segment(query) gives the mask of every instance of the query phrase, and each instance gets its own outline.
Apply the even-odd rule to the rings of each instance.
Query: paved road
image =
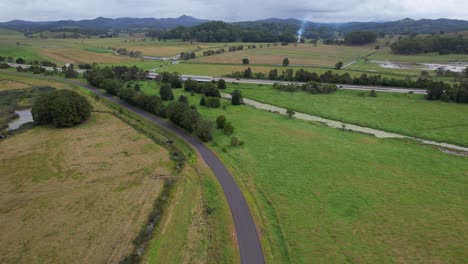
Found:
[[[247,203],[234,178],[227,169],[218,157],[199,140],[173,124],[142,110],[91,86],[77,81],[67,80],[67,81],[81,86],[97,94],[110,100],[148,120],[173,132],[197,149],[203,159],[213,172],[222,186],[225,195],[230,207],[237,235],[237,242],[239,247],[241,264],[261,264],[265,263],[263,254],[257,230],[252,216]]]

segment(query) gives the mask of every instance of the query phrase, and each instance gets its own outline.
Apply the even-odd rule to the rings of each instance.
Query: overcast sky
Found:
[[[423,18],[452,18],[468,20],[468,0],[446,0],[442,1],[424,0],[322,0],[318,1],[310,0],[192,0],[52,0],[0,0],[0,21],[7,21],[17,19],[36,21],[49,21],[65,19],[91,19],[99,16],[112,18],[123,17],[177,17],[184,14],[200,18],[215,20],[236,21],[262,19],[271,17],[284,18],[295,18],[321,22],[372,21],[382,21],[402,19],[407,17],[416,19]]]

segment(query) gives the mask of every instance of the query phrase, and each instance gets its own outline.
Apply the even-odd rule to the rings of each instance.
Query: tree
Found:
[[[224,127],[223,131],[225,135],[230,135],[234,132],[234,128],[231,122],[226,122]]]
[[[373,89],[371,89],[368,95],[370,97],[375,97],[373,98],[377,97],[376,91]]]
[[[291,118],[294,116],[295,112],[291,109],[287,109],[286,112],[286,113],[290,119]]]
[[[188,92],[194,92],[198,90],[198,82],[189,78],[184,82],[184,90]]]
[[[226,89],[226,83],[224,79],[219,79],[218,81],[217,88],[220,89]]]
[[[227,119],[226,118],[224,115],[221,115],[216,118],[216,125],[218,129],[224,129]]]
[[[234,90],[231,95],[231,104],[234,105],[239,105],[243,104],[243,99],[242,94],[240,90]]]
[[[201,106],[205,106],[206,104],[206,98],[204,95],[200,100],[200,104]]]
[[[344,41],[346,44],[351,45],[362,45],[374,42],[377,38],[378,35],[376,33],[368,31],[355,31],[357,32],[352,32],[346,35]]]
[[[172,89],[171,84],[167,83],[163,83],[160,88],[159,94],[162,100],[165,101],[174,100],[173,90]]]
[[[107,91],[106,92],[112,95],[117,95],[119,91],[122,87],[122,82],[116,79],[104,79],[100,87]]]
[[[335,64],[335,69],[341,69],[343,66],[343,62],[339,61],[339,62]]]
[[[133,88],[136,92],[140,92],[141,88],[140,84],[136,83],[138,84],[135,84]]]
[[[52,123],[57,127],[70,127],[81,123],[89,118],[92,110],[92,106],[85,97],[72,90],[59,90],[41,95],[35,102],[32,108],[32,113],[34,122],[39,125],[43,125]]]
[[[202,140],[202,141],[207,142],[212,140],[214,127],[212,122],[209,121],[204,119],[200,119],[197,123],[197,127],[195,131],[194,130],[194,134]]]
[[[188,101],[188,97],[183,95],[180,95],[178,99],[179,102],[187,104],[189,103]]]
[[[284,58],[283,60],[283,64],[282,62],[283,66],[287,67],[289,64],[290,63],[288,58]]]
[[[248,65],[249,63],[249,59],[247,58],[243,58],[242,62],[244,65]]]

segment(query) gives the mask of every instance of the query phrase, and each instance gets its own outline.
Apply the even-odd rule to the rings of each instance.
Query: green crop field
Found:
[[[401,55],[393,54],[389,48],[381,50],[377,53],[373,55],[368,58],[369,60],[380,61],[404,62],[411,63],[442,63],[442,64],[446,63],[463,62],[468,63],[468,55],[464,54],[457,54],[441,55],[437,53],[429,53],[413,55]]]
[[[384,139],[333,129],[314,123],[292,119],[246,106],[232,106],[223,100],[226,109],[210,109],[198,106],[199,111],[205,116],[213,120],[220,115],[225,115],[235,128],[234,136],[245,141],[245,147],[230,147],[230,137],[217,131],[213,142],[208,145],[215,150],[236,176],[246,195],[259,227],[268,263],[313,263],[317,262],[336,263],[354,262],[371,263],[425,263],[429,262],[452,263],[463,263],[468,256],[467,240],[468,224],[466,216],[468,197],[464,188],[468,183],[468,158],[446,154],[434,148],[423,146],[411,141]],[[176,88],[175,95],[187,94],[191,104],[199,105],[200,95],[193,96]],[[158,93],[155,82],[146,84],[152,93]]]
[[[425,100],[423,95],[377,92],[377,98],[368,97],[366,92],[362,91],[340,90],[332,94],[319,94],[315,95],[300,91],[293,93],[276,90],[267,84],[263,86],[243,84],[234,85],[228,84],[229,90],[240,89],[245,97],[271,104],[292,109],[296,111],[359,125],[407,135],[468,146],[468,105]]]

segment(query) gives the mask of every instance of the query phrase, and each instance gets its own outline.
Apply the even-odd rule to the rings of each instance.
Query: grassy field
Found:
[[[36,128],[0,141],[0,187],[2,191],[0,211],[0,241],[3,246],[0,259],[2,263],[60,262],[73,263],[117,263],[132,250],[131,242],[143,226],[165,179],[173,177],[178,180],[172,192],[174,197],[154,235],[148,255],[163,258],[169,263],[179,263],[181,258],[187,260],[196,259],[200,263],[207,263],[214,260],[218,263],[230,263],[238,261],[238,254],[231,236],[232,220],[219,185],[204,163],[200,162],[192,153],[189,162],[181,173],[174,175],[173,164],[166,149],[150,140],[143,131],[150,131],[158,137],[166,137],[159,129],[135,118],[128,117],[124,114],[113,114],[117,109],[111,108],[99,101],[91,100],[95,109],[90,120],[83,124],[70,129],[57,129],[45,126]],[[40,76],[2,72],[0,76],[4,85],[2,89],[19,89],[40,85],[48,85],[61,89],[74,89],[64,83],[41,79]],[[215,208],[214,213],[207,215],[200,209],[209,206]],[[154,258],[148,258],[148,263],[154,263]]]
[[[373,55],[368,58],[369,60],[380,61],[404,62],[411,63],[440,63],[445,64],[443,63],[463,62],[468,63],[468,55],[464,54],[457,54],[441,55],[438,53],[431,53],[412,55],[401,55],[393,54],[390,48],[384,48],[377,53]]]
[[[410,142],[377,138],[329,128],[317,124],[293,119],[243,106],[227,106],[226,110],[199,107],[200,113],[213,120],[219,115],[225,115],[235,128],[235,136],[247,143],[243,148],[229,146],[230,138],[217,131],[213,142],[209,144],[218,154],[236,176],[246,195],[259,227],[268,263],[343,263],[347,262],[372,263],[463,263],[468,256],[466,242],[468,231],[468,224],[466,216],[468,198],[465,189],[468,173],[467,157],[459,157],[445,154],[435,149]],[[197,105],[201,96],[189,96],[190,102]],[[187,94],[178,88],[176,95]]]
[[[360,91],[340,90],[333,94],[325,95],[314,95],[303,92],[290,93],[277,90],[268,85],[262,86],[245,84],[233,85],[228,83],[228,92],[234,89],[240,89],[245,97],[298,111],[332,119],[411,136],[418,137],[468,146],[468,105],[425,100],[423,95],[377,92],[378,98],[368,97],[366,92]]]
[[[156,178],[162,175],[171,175],[169,155],[166,150],[157,145],[111,115],[102,113],[93,113],[93,117],[85,124],[75,128],[62,130],[46,127],[40,127],[2,141],[0,167],[2,196],[1,200],[2,210],[1,227],[2,263],[35,262],[49,261],[56,262],[117,262],[125,256],[135,235],[139,230],[162,186],[162,182]]]
[[[229,52],[219,55],[200,57],[194,60],[196,62],[220,63],[235,64],[242,64],[242,58],[248,58],[251,64],[266,64],[281,65],[284,58],[289,58],[291,65],[313,65],[333,67],[339,60],[346,64],[374,52],[374,50],[368,46],[362,47],[339,46],[333,45],[321,45],[315,46],[311,44],[291,44],[286,46],[279,45],[267,47],[265,44],[261,49],[258,44],[256,49],[245,49],[241,51]]]

